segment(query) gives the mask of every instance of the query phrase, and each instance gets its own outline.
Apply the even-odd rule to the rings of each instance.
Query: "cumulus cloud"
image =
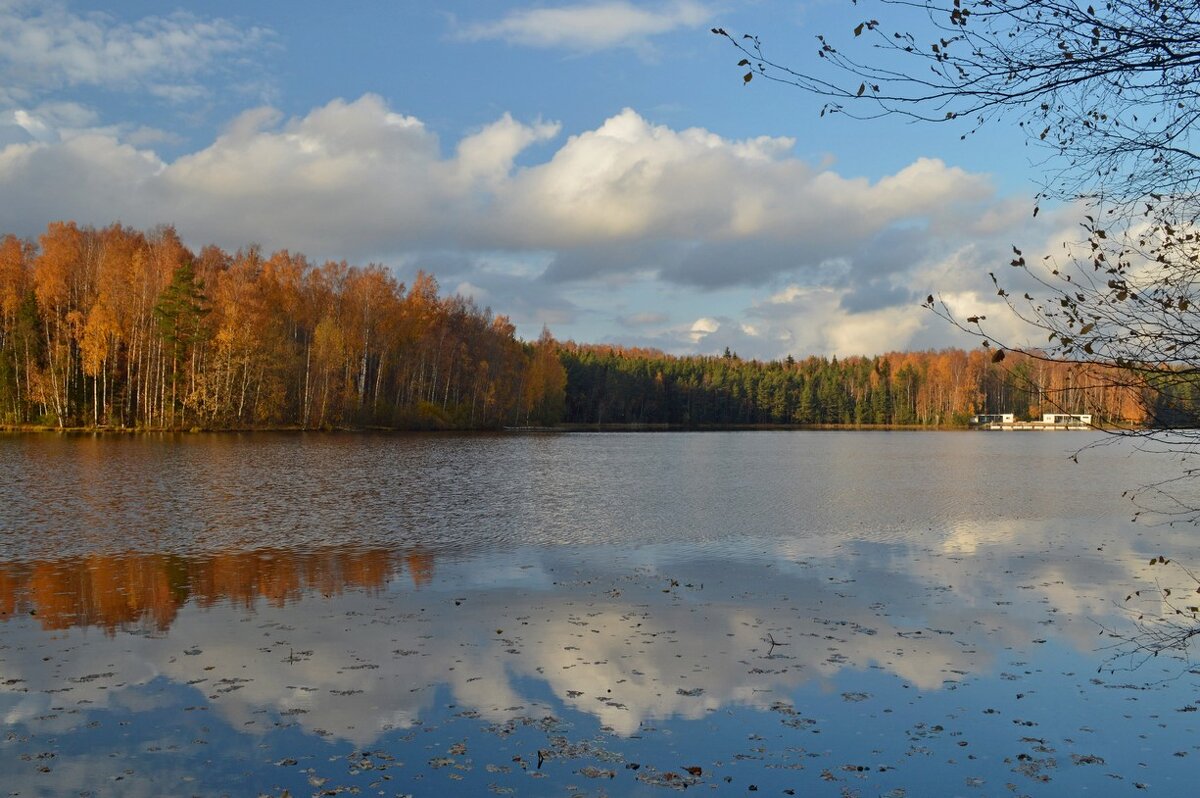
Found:
[[[500,40],[513,44],[531,47],[591,51],[622,47],[642,47],[650,37],[667,33],[680,28],[695,28],[703,25],[712,17],[712,11],[704,4],[690,0],[644,5],[639,5],[621,0],[595,2],[555,7],[516,10],[498,20],[468,25],[460,30],[459,37],[467,41]]]
[[[485,127],[479,132],[464,139],[458,146],[456,162],[459,178],[468,184],[479,183],[483,189],[499,187],[509,176],[513,168],[515,158],[531,144],[558,136],[560,124],[539,122],[531,126],[518,123],[507,112],[501,119]]]
[[[517,172],[501,194],[496,224],[512,247],[544,246],[567,252],[552,271],[552,277],[574,279],[582,270],[577,262],[581,256],[606,271],[656,270],[675,283],[713,288],[739,284],[763,284],[779,274],[800,268],[815,269],[830,259],[845,255],[899,221],[924,225],[929,217],[960,213],[962,209],[986,204],[994,195],[988,178],[922,158],[895,174],[876,181],[845,177],[792,156],[792,139],[764,137],[733,141],[699,128],[679,131],[652,123],[628,108],[595,129],[571,137],[547,162]],[[601,267],[586,247],[624,245],[625,255]]]
[[[199,88],[194,79],[217,68],[217,64],[246,55],[272,38],[264,28],[242,29],[224,19],[203,19],[183,11],[164,16],[147,16],[129,24],[99,12],[80,14],[53,0],[6,0],[0,4],[0,75],[5,83],[37,90],[54,89],[66,86],[95,86],[117,89],[144,88],[167,98],[193,95]]]
[[[517,120],[507,114],[447,145],[419,119],[396,111],[377,95],[337,100],[290,119],[268,106],[239,114],[208,146],[166,161],[149,148],[159,133],[90,127],[95,117],[83,106],[45,104],[8,121],[28,132],[24,140],[0,146],[0,216],[12,232],[34,236],[52,219],[71,218],[86,224],[176,225],[190,240],[235,248],[251,242],[303,251],[315,259],[381,260],[405,268],[431,268],[453,286],[502,312],[535,316],[541,321],[572,320],[588,313],[625,326],[664,330],[666,349],[718,352],[727,344],[750,356],[776,357],[787,352],[879,351],[917,340],[927,320],[915,306],[934,285],[954,294],[981,289],[979,276],[1005,257],[1009,232],[1031,224],[995,197],[989,178],[925,158],[877,180],[846,176],[793,155],[791,139],[765,137],[735,140],[698,128],[680,130],[654,124],[629,108],[563,141],[556,122]],[[664,307],[606,301],[602,296],[645,290],[662,292]],[[735,319],[728,299],[733,289],[758,296]],[[661,327],[668,317],[710,320],[714,328]],[[700,308],[695,299],[718,289],[726,299],[720,307]],[[669,305],[682,288],[695,307],[684,312]],[[538,158],[533,146],[558,140],[552,152]],[[765,297],[790,285],[787,302]],[[629,306],[649,314],[629,317]]]
[[[547,122],[521,123],[507,115],[462,139],[450,156],[421,120],[395,112],[378,96],[366,95],[354,101],[335,100],[303,116],[285,120],[271,107],[241,113],[211,145],[168,162],[100,130],[62,142],[44,141],[0,149],[0,173],[6,180],[0,208],[31,230],[60,215],[103,225],[114,212],[133,223],[150,224],[167,219],[203,238],[227,242],[252,240],[343,255],[404,251],[433,246],[554,253],[548,277],[568,281],[643,270],[688,285],[760,284],[800,266],[815,267],[852,250],[898,221],[919,219],[948,207],[986,200],[991,190],[985,178],[924,159],[876,183],[819,170],[790,154],[790,139],[729,140],[699,128],[680,131],[651,123],[628,108],[594,129],[571,137],[545,162],[517,167],[516,160],[531,144],[555,138],[560,126]],[[102,195],[105,216],[89,212],[94,200],[61,178],[64,163],[86,181],[114,182]]]
[[[702,317],[695,320],[690,327],[688,332],[694,343],[701,340],[705,337],[720,330],[722,325],[720,321],[716,319],[707,317]]]

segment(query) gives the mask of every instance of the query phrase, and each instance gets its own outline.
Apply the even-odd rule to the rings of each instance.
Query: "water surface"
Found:
[[[0,437],[0,766],[6,793],[25,795],[378,794],[653,795],[687,786],[729,794],[874,795],[1186,793],[1200,772],[1196,712],[1198,678],[1188,662],[1164,655],[1144,664],[1108,633],[1133,634],[1138,612],[1156,618],[1164,607],[1152,585],[1189,582],[1174,565],[1150,564],[1160,554],[1182,563],[1200,563],[1195,529],[1134,524],[1122,490],[1169,475],[1179,464],[1112,445],[1068,458],[1088,434],[745,432],[741,433],[472,436],[254,434],[116,437],[13,435]]]

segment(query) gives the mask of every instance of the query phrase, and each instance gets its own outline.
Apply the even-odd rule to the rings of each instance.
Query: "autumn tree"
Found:
[[[71,276],[80,270],[82,255],[81,234],[74,224],[53,223],[41,238],[41,253],[35,262],[34,279],[35,296],[42,311],[42,327],[46,357],[45,372],[42,381],[42,397],[47,398],[59,427],[66,426],[70,409],[69,383],[72,363],[72,325],[80,313],[71,303]]]
[[[318,427],[324,427],[328,422],[328,416],[331,403],[340,410],[342,406],[345,388],[346,340],[341,326],[333,316],[327,314],[316,326],[313,339],[313,348],[314,372],[317,376],[317,395],[315,422]]]
[[[0,238],[0,418],[19,423],[27,420],[25,408],[30,398],[33,371],[37,352],[36,306],[30,282],[31,246],[11,235]]]
[[[566,372],[558,356],[557,344],[547,327],[543,327],[541,335],[530,351],[523,392],[525,422],[548,426],[556,424],[562,420],[565,407]]]
[[[99,425],[102,411],[106,411],[107,406],[108,364],[113,345],[120,332],[114,315],[104,302],[95,302],[87,315],[79,345],[81,352],[81,363],[84,374],[92,380],[92,420],[94,425]]]

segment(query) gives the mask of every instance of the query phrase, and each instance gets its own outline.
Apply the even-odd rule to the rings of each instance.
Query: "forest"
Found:
[[[191,253],[173,228],[162,227],[146,233],[115,225],[100,230],[56,221],[33,243],[8,234],[0,240],[0,424],[139,429],[297,427],[477,428],[552,423],[560,417],[565,375],[548,332],[533,344],[517,340],[513,323],[458,296],[441,297],[434,277],[419,272],[410,287],[397,282],[383,266],[354,267],[343,262],[309,263],[304,256],[283,250],[266,257],[254,246],[229,254],[212,245]]]
[[[566,420],[581,424],[661,424],[685,426],[810,425],[966,426],[974,413],[1013,412],[1019,419],[1038,418],[1044,412],[1090,413],[1102,424],[1140,424],[1146,422],[1147,410],[1141,394],[1120,386],[1124,382],[1117,369],[1055,362],[1014,352],[998,363],[987,350],[946,349],[934,352],[900,352],[871,357],[785,359],[781,361],[744,360],[727,350],[723,356],[675,357],[653,350],[566,343],[559,347],[567,375]]]
[[[284,249],[267,256],[254,246],[230,254],[213,245],[192,253],[171,226],[143,232],[116,225],[101,229],[54,221],[36,241],[0,237],[0,425],[114,429],[386,428],[399,429],[483,429],[517,426],[652,424],[669,426],[810,425],[964,426],[975,412],[1014,412],[1021,419],[1051,411],[1088,412],[1104,424],[1141,424],[1156,414],[1110,367],[1073,365],[1014,352],[997,364],[986,350],[891,353],[872,357],[745,360],[728,351],[722,356],[672,356],[657,350],[556,342],[546,329],[535,343],[519,340],[510,320],[457,295],[441,296],[434,276],[419,272],[407,287],[381,265],[358,267],[331,261],[318,265]]]

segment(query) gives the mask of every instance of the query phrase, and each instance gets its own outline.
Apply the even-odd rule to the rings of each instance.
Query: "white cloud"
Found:
[[[11,119],[12,123],[24,130],[29,136],[38,141],[51,141],[70,134],[74,131],[94,126],[99,118],[95,110],[76,102],[47,102],[31,108],[17,108],[3,115]]]
[[[485,127],[478,132],[463,139],[457,148],[457,164],[459,177],[468,184],[479,183],[485,188],[496,188],[510,175],[516,157],[533,143],[550,139],[558,135],[561,128],[560,124],[539,122],[531,126],[524,125],[516,121],[506,112],[501,119]]]
[[[543,162],[518,167],[517,158],[534,143],[550,140],[560,131],[556,123],[521,124],[508,115],[463,138],[449,157],[421,120],[395,112],[374,94],[353,101],[337,100],[287,121],[273,108],[252,109],[235,118],[211,145],[167,163],[121,139],[120,131],[80,130],[67,142],[48,141],[0,150],[0,211],[30,233],[52,218],[68,217],[103,225],[115,214],[136,225],[170,220],[193,235],[233,246],[253,239],[267,246],[303,247],[315,255],[399,254],[429,247],[570,255],[571,267],[562,279],[587,279],[622,273],[656,273],[673,282],[703,286],[765,283],[782,274],[848,257],[894,223],[918,223],[990,200],[988,179],[925,158],[876,183],[819,170],[791,155],[789,139],[730,140],[702,129],[672,130],[626,109],[592,130],[572,136]],[[66,159],[85,181],[97,172],[117,182],[103,194],[104,217],[86,211],[95,198],[80,194],[73,181],[56,180]],[[613,247],[624,247],[620,258],[612,258]]]
[[[589,51],[621,47],[642,47],[650,37],[667,33],[680,28],[694,28],[704,25],[712,16],[712,11],[704,4],[690,0],[678,0],[646,6],[620,0],[610,0],[556,7],[516,10],[499,20],[466,26],[459,33],[460,38],[470,41],[499,40],[523,46]]]
[[[846,301],[852,289],[826,286],[804,286],[794,283],[744,308],[726,307],[727,315],[699,318],[690,327],[678,328],[657,340],[645,340],[640,343],[673,351],[714,354],[728,348],[745,358],[778,359],[790,354],[802,356],[812,354],[844,356],[877,354],[914,349],[941,348],[953,343],[968,347],[974,343],[965,337],[952,342],[953,331],[915,300],[905,300],[867,310],[856,309]],[[941,342],[932,344],[920,338],[933,330]]]
[[[855,314],[843,313],[829,325],[827,350],[844,356],[866,353],[870,354],[905,350],[922,324],[919,308],[898,306],[885,308],[865,313]]]
[[[38,140],[48,140],[51,136],[51,131],[48,125],[42,120],[35,115],[23,110],[19,109],[12,112],[12,117],[13,121],[17,126],[26,131],[29,135]]]
[[[82,14],[73,12],[62,2],[39,0],[8,0],[0,5],[0,80],[33,91],[50,90],[68,86],[96,86],[119,90],[146,89],[163,98],[175,101],[204,92],[195,79],[213,71],[225,60],[243,57],[271,41],[271,32],[259,27],[243,29],[224,19],[203,19],[182,11],[165,16],[146,16],[134,22],[122,22],[109,15],[97,12]]]
[[[268,106],[243,112],[210,145],[168,161],[147,148],[161,137],[156,131],[87,127],[95,118],[87,108],[67,104],[35,106],[21,117],[27,138],[0,148],[0,214],[8,231],[35,236],[52,219],[71,218],[85,224],[175,225],[190,241],[236,248],[255,241],[267,249],[287,247],[320,259],[378,260],[416,268],[443,261],[451,265],[438,273],[503,313],[528,314],[531,324],[595,314],[625,325],[653,326],[672,317],[698,319],[700,326],[668,328],[665,349],[715,351],[729,345],[744,355],[773,357],[789,352],[864,352],[903,348],[936,321],[915,306],[935,286],[947,292],[980,291],[979,277],[1003,257],[1015,229],[1028,241],[1030,220],[997,206],[988,178],[924,158],[882,179],[849,178],[794,156],[790,138],[729,139],[700,128],[681,130],[653,124],[630,108],[559,143],[545,157],[530,148],[558,137],[561,126],[548,122],[522,123],[506,114],[448,147],[419,119],[393,111],[380,96],[366,95],[354,101],[338,99],[293,119]],[[629,307],[647,308],[647,290],[663,294],[650,315],[617,317]],[[672,297],[679,287],[694,289],[688,311]],[[742,290],[742,310],[730,307],[729,288]],[[626,308],[599,296],[629,292]],[[695,299],[714,287],[724,291],[708,304]],[[974,228],[961,222],[970,218],[987,220]]]
[[[931,159],[921,159],[894,175],[873,182],[818,169],[791,154],[791,138],[727,139],[699,127],[680,131],[651,123],[631,109],[623,110],[596,129],[572,136],[547,162],[519,171],[499,194],[494,225],[498,236],[514,247],[576,248],[595,244],[636,243],[646,247],[641,264],[635,251],[602,267],[610,271],[656,269],[676,282],[707,287],[766,282],[775,274],[806,266],[812,269],[831,258],[848,255],[855,248],[899,221],[922,222],[929,216],[958,215],[992,199],[989,179]],[[573,278],[580,268],[575,264],[562,275]]]

